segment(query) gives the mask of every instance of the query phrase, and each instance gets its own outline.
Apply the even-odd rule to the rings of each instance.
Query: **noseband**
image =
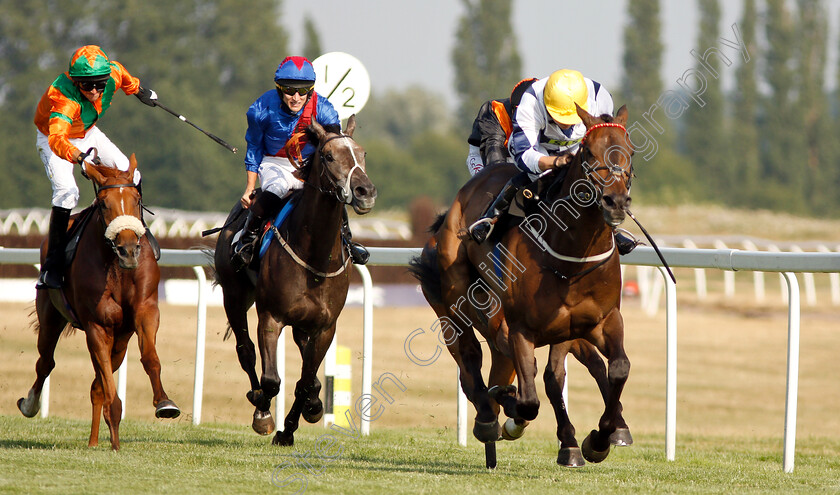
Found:
[[[112,250],[117,253],[117,247],[115,241],[118,234],[123,230],[131,230],[137,235],[138,241],[145,233],[145,228],[140,219],[132,215],[119,215],[106,225],[105,222],[105,217],[102,211],[102,202],[99,198],[99,192],[106,189],[122,188],[129,187],[137,189],[134,183],[105,185],[99,186],[94,182],[94,189],[101,220],[105,231],[104,235]]]
[[[353,157],[354,165],[348,173],[343,184],[339,184],[331,172],[325,175],[325,170],[329,169],[326,165],[327,161],[324,152],[325,146],[332,141],[344,138],[352,141],[351,137],[344,134],[340,134],[331,137],[325,140],[320,145],[318,150],[322,164],[321,175],[327,178],[331,187],[330,193],[341,203],[348,205],[352,203],[353,197],[350,184],[353,174],[358,170],[364,175],[364,169],[357,161],[351,145],[350,147],[351,155]]]

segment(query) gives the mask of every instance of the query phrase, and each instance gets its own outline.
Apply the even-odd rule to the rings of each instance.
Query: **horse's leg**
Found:
[[[90,437],[88,446],[93,447],[97,446],[101,415],[105,417],[107,423],[114,417],[121,418],[122,408],[121,400],[117,394],[113,401],[110,410],[103,412],[104,394],[100,375],[98,371],[91,385],[92,420]],[[116,337],[111,353],[111,373],[115,372],[121,365],[125,357],[128,343],[132,334],[129,332],[125,332]]]
[[[511,385],[516,376],[513,361],[498,350],[491,346],[490,350],[491,356],[491,367],[488,382],[489,388],[488,393],[494,399],[492,406],[498,416],[500,406],[509,408],[515,407],[515,396],[516,387]],[[529,422],[520,418],[509,417],[502,427],[501,435],[504,440],[515,440],[522,437]]]
[[[36,379],[29,391],[26,398],[19,398],[17,405],[22,414],[27,417],[33,417],[40,411],[40,400],[44,382],[54,368],[55,364],[54,357],[55,349],[60,336],[67,323],[57,310],[53,307],[46,290],[40,290],[37,295],[36,304],[39,328],[37,342],[39,357],[36,363]]]
[[[616,429],[616,421],[620,408],[620,397],[629,374],[630,364],[625,352],[623,344],[623,320],[619,311],[615,309],[603,320],[601,332],[593,332],[589,335],[600,333],[603,337],[593,342],[608,360],[608,375],[609,389],[605,406],[605,410],[599,421],[599,429],[593,431],[587,436],[582,445],[582,451],[585,458],[591,462],[600,462],[606,458],[609,453],[610,441],[610,436]]]
[[[96,324],[87,324],[85,329],[87,345],[97,377],[100,381],[103,398],[101,407],[107,412],[112,412],[111,407],[116,395],[116,388],[113,378],[111,355],[114,343],[114,336],[104,328]],[[119,450],[119,436],[118,432],[120,420],[119,414],[116,418],[109,414],[105,414],[105,420],[109,427],[112,450]],[[93,402],[95,385],[91,395]],[[97,408],[96,404],[93,404],[95,413]],[[90,440],[93,441],[93,430]]]
[[[97,370],[94,380],[92,381],[90,395],[92,407],[92,416],[91,429],[88,446],[91,447],[96,447],[98,444],[98,438],[101,418],[103,409],[104,395],[102,388],[102,382],[100,376]]]
[[[235,339],[237,357],[241,367],[249,377],[250,389],[245,396],[255,406],[262,401],[262,391],[256,371],[256,348],[249,334],[247,312],[254,301],[253,289],[249,286],[245,288],[245,284],[238,284],[234,281],[227,281],[223,286],[223,303],[228,322]]]
[[[466,261],[461,259],[460,263],[453,263],[441,275],[442,303],[430,304],[439,317],[440,329],[447,348],[459,367],[461,387],[465,395],[476,409],[473,432],[474,436],[483,443],[494,442],[500,438],[501,428],[498,422],[498,405],[488,394],[488,390],[481,373],[483,354],[472,325],[465,322],[463,313],[459,312],[458,305],[463,299],[462,294],[466,292],[465,284],[469,280],[469,272],[465,265]],[[466,309],[462,303],[461,309]]]
[[[155,298],[138,305],[135,311],[135,327],[138,338],[138,344],[141,356],[140,360],[150,380],[153,393],[153,404],[156,408],[155,413],[156,418],[177,418],[180,414],[180,410],[176,404],[168,398],[160,379],[161,367],[158,355],[156,351],[156,336],[159,325],[159,309]]]
[[[277,343],[283,328],[283,323],[275,319],[270,311],[258,311],[258,326],[257,331],[262,367],[262,375],[257,389],[258,393],[248,397],[255,406],[255,411],[253,416],[252,427],[256,432],[262,435],[270,435],[275,429],[275,422],[270,411],[272,399],[279,393],[280,379],[277,367]]]
[[[536,371],[536,362],[534,354],[534,344],[530,341],[519,331],[511,329],[509,335],[514,364],[519,386],[516,397],[515,413],[512,417],[529,421],[534,420],[537,416],[540,403],[536,391],[535,383]]]
[[[609,391],[609,384],[605,365],[603,360],[598,353],[594,345],[582,339],[572,341],[570,350],[577,360],[585,366],[592,377],[596,380],[603,399],[606,405],[607,398]],[[616,426],[616,430],[610,437],[610,444],[618,446],[630,446],[633,442],[629,428],[622,414],[623,407],[619,402],[618,414],[615,421]]]
[[[575,437],[575,429],[568,416],[563,395],[563,389],[566,376],[566,370],[565,366],[566,356],[573,342],[550,345],[549,357],[544,374],[545,390],[554,410],[557,426],[556,434],[559,442],[557,464],[568,467],[578,467],[583,466],[585,462]]]
[[[318,420],[323,413],[323,407],[318,396],[321,386],[317,378],[317,372],[334,337],[336,326],[335,321],[330,327],[304,338],[305,330],[297,329],[293,331],[299,346],[303,343],[302,354],[302,367],[300,380],[296,383],[293,403],[284,421],[284,428],[282,432],[278,431],[272,443],[277,445],[290,446],[294,444],[294,432],[298,429],[300,416],[306,410],[307,421],[314,422]]]

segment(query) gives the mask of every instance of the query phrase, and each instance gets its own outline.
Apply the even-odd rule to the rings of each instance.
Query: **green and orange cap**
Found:
[[[93,45],[86,45],[76,50],[70,60],[68,72],[69,76],[74,80],[94,80],[107,78],[111,73],[111,67],[109,58],[99,46]]]

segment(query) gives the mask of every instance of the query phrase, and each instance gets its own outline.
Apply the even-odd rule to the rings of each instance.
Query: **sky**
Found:
[[[303,46],[303,21],[305,14],[314,19],[324,52],[343,51],[358,58],[371,76],[371,92],[378,94],[390,89],[400,90],[412,85],[420,85],[441,95],[450,103],[454,103],[455,95],[451,88],[454,83],[451,53],[458,21],[464,11],[462,0],[425,0],[412,2],[397,0],[309,0],[299,3],[283,2],[282,22],[290,31],[289,49],[300,51]],[[626,22],[627,0],[514,0],[514,26],[523,63],[523,76],[543,77],[560,68],[572,68],[612,89],[620,85],[623,30]],[[690,52],[696,45],[698,12],[696,0],[664,0],[660,3],[665,51],[662,75],[666,88],[672,86],[683,73],[695,64]],[[833,87],[840,0],[828,0],[831,35],[829,43],[829,84]],[[734,40],[731,25],[741,19],[742,0],[722,0],[721,36]],[[724,71],[723,84],[729,85],[736,64]]]

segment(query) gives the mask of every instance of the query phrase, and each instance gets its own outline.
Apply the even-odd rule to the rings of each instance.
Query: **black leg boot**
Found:
[[[251,205],[249,211],[245,226],[241,236],[235,247],[231,260],[231,264],[236,271],[240,271],[251,263],[255,249],[255,245],[259,236],[259,231],[263,224],[266,218],[275,213],[277,208],[281,202],[281,198],[271,192],[263,191]]]
[[[349,219],[345,208],[342,213],[343,217],[341,231],[342,240],[346,245],[353,264],[365,265],[369,259],[370,255],[367,249],[362,244],[352,241],[352,234],[349,227]]]
[[[48,245],[46,259],[41,268],[38,281],[36,285],[36,289],[60,289],[62,283],[65,258],[65,248],[67,240],[67,228],[71,210],[65,208],[52,206],[48,237]]]
[[[509,180],[505,185],[499,194],[479,219],[470,226],[468,230],[473,239],[479,244],[484,242],[490,234],[499,216],[504,213],[520,187],[528,183],[528,177],[526,173],[522,172]]]

